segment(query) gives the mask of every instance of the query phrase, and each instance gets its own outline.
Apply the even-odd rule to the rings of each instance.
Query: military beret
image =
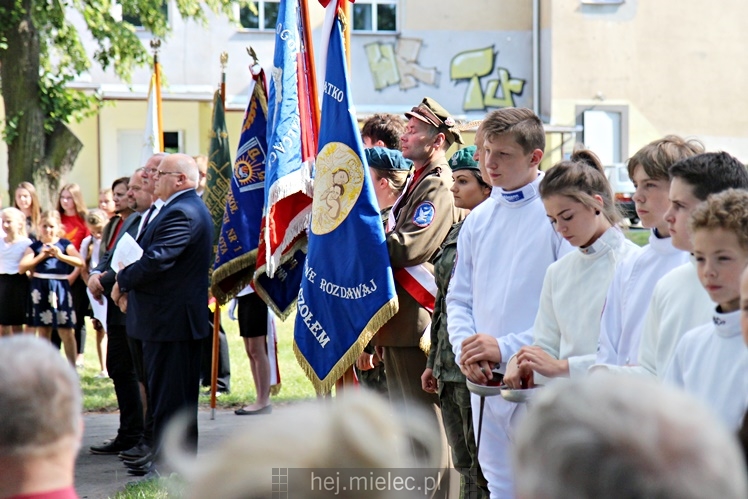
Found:
[[[381,170],[398,171],[409,171],[413,165],[412,161],[405,159],[400,151],[379,147],[365,148],[365,153],[367,162],[370,167]]]
[[[469,169],[479,171],[479,165],[473,158],[477,147],[473,145],[461,149],[455,152],[449,160],[449,165],[453,172],[454,171]]]
[[[417,106],[412,108],[411,111],[404,113],[407,118],[414,118],[431,125],[437,128],[444,133],[449,143],[457,142],[459,144],[465,144],[462,138],[456,122],[444,108],[440,104],[430,97],[425,97],[421,103]]]

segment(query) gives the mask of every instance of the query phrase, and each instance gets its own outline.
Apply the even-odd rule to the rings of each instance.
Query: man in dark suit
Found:
[[[208,298],[208,271],[211,254],[212,221],[209,212],[195,191],[199,176],[197,165],[192,157],[182,154],[174,154],[165,157],[155,173],[155,194],[165,202],[156,216],[141,228],[138,238],[144,253],[138,261],[120,271],[112,294],[113,300],[127,302],[127,330],[130,335],[141,340],[154,422],[155,456],[157,460],[165,426],[176,413],[184,410],[189,416],[189,444],[194,451],[197,447],[197,413],[200,367],[200,342],[208,333],[205,327],[205,308]]]
[[[115,280],[115,273],[110,267],[116,243],[127,233],[134,238],[138,229],[141,213],[150,207],[151,195],[146,193],[148,199],[140,204],[145,207],[129,202],[129,193],[134,189],[140,190],[142,186],[141,172],[139,168],[126,183],[128,188],[125,209],[118,209],[122,219],[110,223],[122,223],[97,267],[91,271],[88,286],[95,299],[105,299],[107,303],[107,332],[109,344],[107,359],[107,370],[113,382],[120,412],[120,424],[116,438],[99,445],[91,446],[90,451],[95,454],[114,454],[131,449],[138,444],[143,437],[144,426],[143,419],[143,407],[138,380],[127,338],[125,316],[112,300],[110,296]]]

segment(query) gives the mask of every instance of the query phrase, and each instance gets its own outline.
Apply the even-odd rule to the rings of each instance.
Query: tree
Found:
[[[93,61],[104,69],[112,67],[118,76],[129,83],[134,67],[151,63],[151,57],[130,23],[120,21],[113,16],[113,3],[109,0],[0,0],[0,83],[5,109],[3,136],[8,145],[8,176],[11,198],[15,187],[22,181],[30,181],[35,184],[45,205],[57,193],[61,177],[70,171],[83,145],[66,125],[96,113],[101,102],[98,95],[70,89],[67,85],[92,65],[76,29],[66,16],[73,11],[79,12],[96,44]],[[139,15],[143,26],[158,37],[166,37],[169,27],[162,6],[164,0],[120,0],[123,15]],[[226,15],[233,19],[232,0],[175,0],[180,16],[206,23],[205,9]],[[253,2],[240,2],[254,8]]]

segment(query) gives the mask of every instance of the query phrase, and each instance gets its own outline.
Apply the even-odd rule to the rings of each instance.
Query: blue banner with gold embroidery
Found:
[[[294,337],[294,347],[297,358],[318,393],[326,393],[358,357],[374,334],[396,313],[398,305],[384,232],[365,158],[351,98],[339,18],[335,17],[330,30],[322,106],[319,147],[316,162],[311,224],[304,272],[298,297]]]
[[[252,281],[256,262],[265,194],[265,167],[267,147],[266,131],[267,127],[267,96],[264,72],[256,66],[257,75],[253,75],[254,81],[244,119],[236,158],[227,195],[212,277],[212,293],[222,304],[232,298],[239,291]]]

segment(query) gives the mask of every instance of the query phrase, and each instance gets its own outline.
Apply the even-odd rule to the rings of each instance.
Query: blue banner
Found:
[[[318,393],[327,393],[341,375],[353,364],[376,331],[397,312],[397,300],[385,237],[358,130],[348,79],[340,23],[336,16],[331,30],[327,58],[320,130],[319,151],[316,159],[311,226],[309,233],[308,252],[297,303],[297,312],[294,335],[294,348],[299,361]]]
[[[267,97],[264,79],[264,72],[260,71],[255,80],[245,114],[236,159],[234,164],[225,205],[212,278],[212,293],[220,303],[224,303],[233,297],[243,288],[252,281],[256,263],[265,192],[265,166],[267,147],[266,133],[267,127]]]
[[[268,139],[268,150],[265,186],[265,216],[262,246],[258,256],[257,273],[264,272],[271,276],[282,262],[294,254],[290,249],[304,232],[310,215],[311,199],[311,160],[304,155],[305,118],[309,114],[300,103],[308,102],[307,86],[298,84],[306,81],[300,67],[302,59],[302,39],[299,21],[299,0],[281,0],[279,6],[273,66],[270,74],[267,133]]]

